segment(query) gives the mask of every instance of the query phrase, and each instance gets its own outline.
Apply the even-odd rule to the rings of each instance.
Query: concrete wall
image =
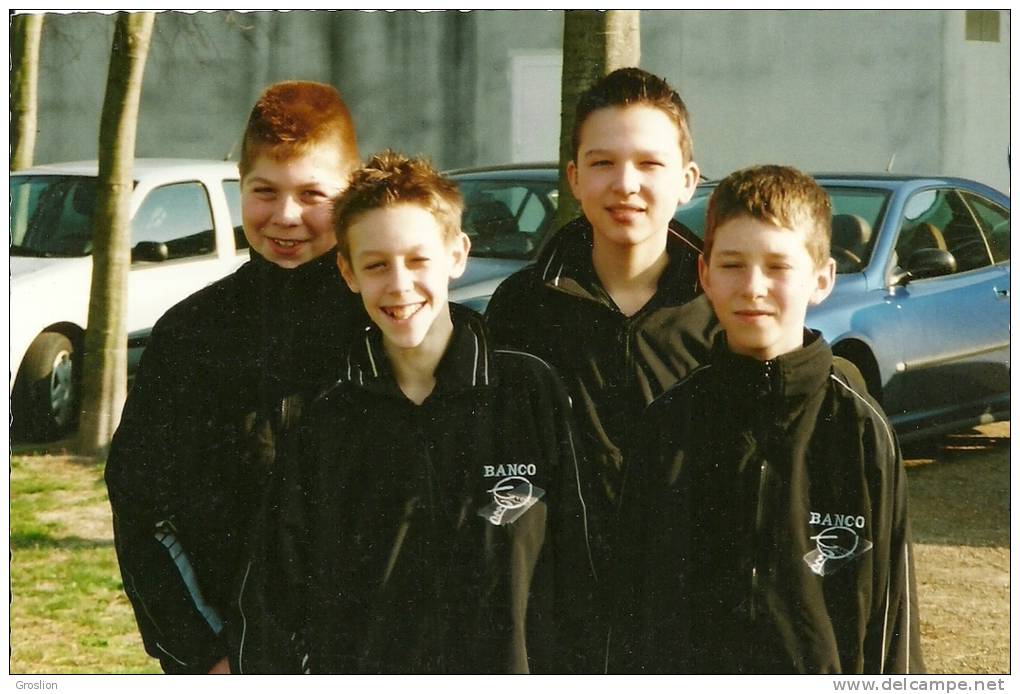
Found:
[[[667,77],[681,92],[692,113],[696,157],[708,175],[720,175],[746,165],[766,162],[787,163],[809,170],[883,171],[894,155],[894,172],[956,174],[972,177],[1008,190],[1005,150],[1009,140],[1009,68],[1008,13],[1001,43],[964,41],[964,11],[756,11],[652,12],[642,16],[643,67]]]
[[[646,11],[642,13],[642,66],[667,77],[681,91],[692,112],[696,157],[712,177],[755,162],[785,162],[810,170],[883,170],[895,154],[894,172],[964,174],[1008,191],[1005,153],[1009,135],[1009,13],[1002,12],[1002,42],[964,41],[964,11]],[[563,13],[548,11],[413,12],[295,12],[162,13],[158,18],[146,76],[137,153],[141,156],[233,157],[250,105],[264,85],[280,79],[314,79],[334,83],[346,97],[357,124],[363,155],[387,147],[429,154],[442,167],[504,162],[513,159],[512,65],[514,57],[560,50]],[[47,15],[42,43],[40,123],[36,162],[94,158],[113,19],[100,14]],[[558,129],[559,104],[539,100],[528,127]]]

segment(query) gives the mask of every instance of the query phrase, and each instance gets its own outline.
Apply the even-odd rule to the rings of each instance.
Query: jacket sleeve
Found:
[[[307,595],[308,526],[305,491],[309,486],[303,476],[306,467],[301,460],[315,460],[308,447],[310,439],[306,428],[281,432],[278,457],[258,513],[248,535],[248,556],[238,578],[237,618],[240,623],[231,632],[231,670],[240,674],[265,673],[300,673],[308,671],[307,641],[305,637],[305,603],[301,598]]]
[[[621,500],[615,545],[618,551],[611,576],[612,612],[612,637],[608,669],[614,673],[667,674],[685,672],[684,649],[686,627],[683,617],[683,571],[681,546],[690,519],[688,504],[678,502],[679,496],[673,486],[682,466],[684,452],[675,442],[689,440],[687,418],[682,410],[667,404],[668,394],[650,405],[637,423],[627,453],[627,475]]]
[[[188,556],[188,549],[182,546],[175,525],[172,492],[177,474],[178,439],[177,418],[187,407],[187,366],[173,335],[157,324],[143,355],[133,389],[129,394],[119,427],[112,439],[105,474],[113,516],[115,544],[126,594],[131,602],[147,654],[157,658],[167,673],[204,673],[226,654],[222,616],[205,601]]]
[[[888,559],[885,567],[880,567],[876,590],[876,609],[872,614],[866,635],[864,673],[889,674],[923,674],[925,670],[921,649],[917,595],[912,539],[908,513],[907,479],[899,446],[888,422],[869,420],[865,433],[866,443],[871,443],[877,463],[876,469],[886,472],[880,476],[884,485],[877,495],[884,515],[879,524],[884,536],[888,538]]]
[[[534,324],[537,295],[531,289],[535,282],[534,267],[529,267],[512,275],[502,282],[493,294],[485,310],[485,321],[486,331],[496,346],[516,348],[534,354],[541,354],[537,349],[531,337]]]
[[[546,463],[554,472],[546,481],[550,488],[545,495],[547,506],[545,541],[532,578],[526,616],[528,669],[532,673],[590,673],[603,671],[605,632],[592,621],[597,579],[591,553],[583,478],[585,466],[573,435],[569,403],[564,389],[554,371],[549,369],[541,373],[540,386],[532,394],[535,411],[542,414],[536,419],[543,427]]]

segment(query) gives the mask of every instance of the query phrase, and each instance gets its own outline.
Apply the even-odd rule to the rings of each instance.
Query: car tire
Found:
[[[12,432],[17,438],[30,441],[49,441],[57,438],[71,428],[77,420],[77,408],[79,384],[76,361],[77,357],[74,342],[66,336],[57,332],[42,332],[31,344],[20,367],[12,396]]]

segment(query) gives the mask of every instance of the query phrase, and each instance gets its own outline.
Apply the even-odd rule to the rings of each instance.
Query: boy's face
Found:
[[[443,229],[431,211],[418,205],[403,203],[369,211],[358,217],[348,230],[349,261],[338,255],[341,272],[353,292],[360,293],[369,316],[382,331],[385,339],[392,346],[404,349],[419,347],[440,320],[443,325],[449,325],[448,282],[464,273],[470,244],[467,236],[462,233],[450,241],[445,240]]]
[[[699,258],[699,271],[702,284],[725,332],[731,351],[765,361],[802,347],[805,316],[808,306],[819,303],[831,292],[835,279],[835,266],[831,257],[818,268],[807,250],[804,230],[780,228],[745,214],[729,220],[716,229],[710,259]]]
[[[655,107],[639,105],[601,108],[591,113],[581,128],[579,150],[567,168],[568,179],[573,193],[593,227],[597,241],[627,247],[661,239],[678,205],[688,202],[694,193],[698,179],[698,167],[692,162],[684,162],[679,142],[679,130],[669,116]]]
[[[265,259],[284,268],[295,268],[329,251],[336,244],[331,224],[332,199],[346,186],[346,177],[341,175],[336,153],[320,148],[314,148],[308,153],[282,160],[276,160],[264,154],[258,156],[251,169],[242,180],[242,216],[245,235],[251,247]]]

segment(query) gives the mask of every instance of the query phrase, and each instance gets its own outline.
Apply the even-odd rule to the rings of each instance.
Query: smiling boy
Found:
[[[430,673],[570,672],[586,669],[581,639],[594,580],[565,392],[549,366],[530,354],[492,349],[479,315],[448,302],[448,282],[464,273],[470,243],[460,226],[463,203],[455,184],[439,175],[427,162],[386,151],[352,175],[350,186],[336,199],[335,222],[341,271],[350,288],[359,294],[373,324],[349,346],[340,380],[313,402],[278,466],[252,560],[245,572],[239,607],[245,619],[236,658],[242,672]]]
[[[510,277],[495,291],[485,316],[496,342],[536,354],[555,366],[566,382],[575,409],[592,486],[591,509],[600,571],[609,571],[616,511],[628,472],[624,453],[635,424],[648,403],[692,369],[706,353],[715,322],[708,304],[700,299],[696,265],[701,241],[672,220],[675,210],[693,197],[699,177],[685,103],[665,80],[637,68],[624,68],[603,77],[579,98],[573,132],[573,157],[567,168],[568,181],[585,214],[559,231],[534,264]]]
[[[619,611],[621,669],[651,672],[739,673],[920,673],[922,669],[904,467],[892,429],[875,401],[852,386],[819,333],[805,329],[806,309],[827,297],[835,280],[834,262],[829,255],[831,208],[827,195],[811,178],[789,167],[760,166],[736,172],[720,182],[708,204],[704,258],[699,263],[702,284],[723,329],[707,362],[649,406],[641,432],[634,479],[624,503],[623,542],[635,551],[626,593],[636,603]]]
[[[111,447],[105,474],[114,515],[115,541],[126,593],[130,598],[146,650],[169,673],[226,672],[237,572],[251,509],[257,506],[274,457],[274,431],[294,413],[282,403],[335,379],[342,336],[354,331],[364,318],[356,298],[344,285],[335,266],[331,199],[346,185],[346,175],[361,163],[349,111],[334,87],[314,82],[281,82],[267,88],[252,109],[243,138],[240,164],[242,221],[251,259],[232,274],[175,305],[155,324]]]

